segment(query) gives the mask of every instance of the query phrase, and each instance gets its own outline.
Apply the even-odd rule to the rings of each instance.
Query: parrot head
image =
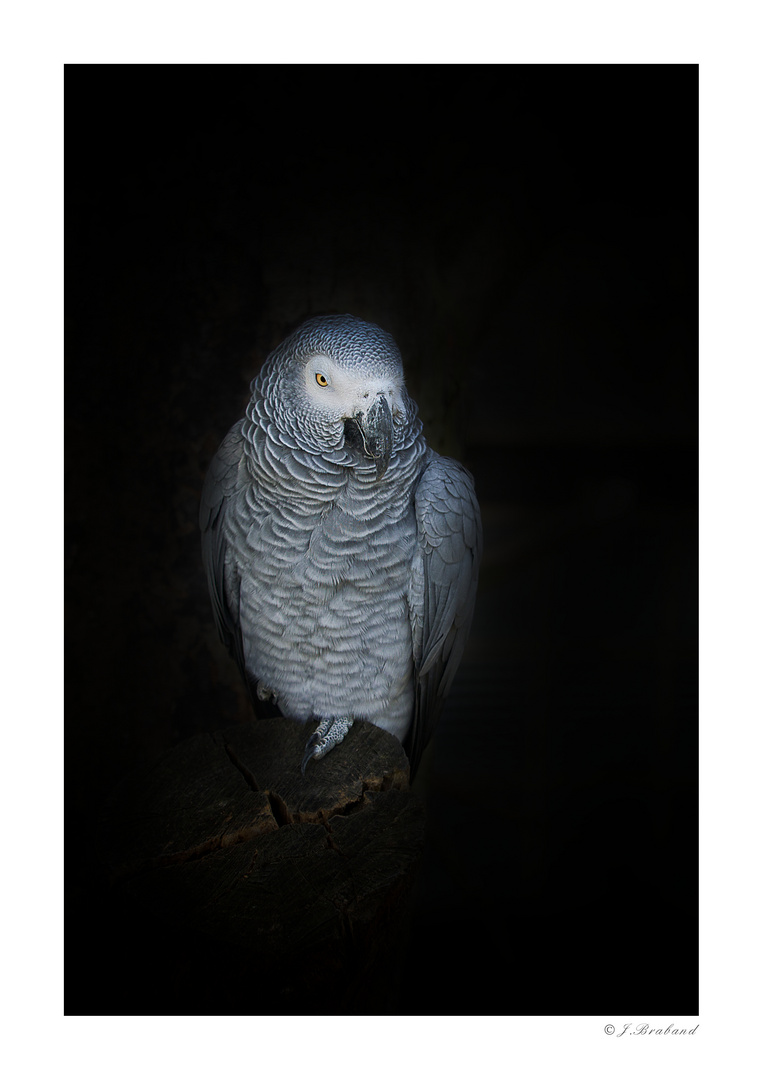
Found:
[[[393,338],[379,327],[350,315],[336,315],[310,319],[289,336],[268,358],[269,378],[263,379],[263,387],[274,400],[273,415],[280,428],[283,424],[303,448],[320,453],[344,448],[361,465],[375,464],[377,481],[385,475],[396,446],[400,446],[416,410],[405,388],[402,360]]]

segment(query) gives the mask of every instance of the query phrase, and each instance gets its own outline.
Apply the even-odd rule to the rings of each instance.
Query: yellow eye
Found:
[[[326,387],[328,384],[328,378],[321,372],[316,372],[315,377],[317,384],[322,387]]]

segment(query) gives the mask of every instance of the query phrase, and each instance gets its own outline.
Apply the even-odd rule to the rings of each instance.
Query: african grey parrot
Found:
[[[394,734],[406,747],[413,777],[463,653],[473,613],[482,541],[480,514],[471,475],[456,461],[440,456],[427,446],[416,406],[405,389],[401,356],[393,338],[379,327],[347,314],[309,319],[271,353],[253,383],[245,418],[233,425],[212,462],[204,484],[200,512],[203,558],[218,631],[239,665],[254,701],[275,701],[283,715],[319,724],[307,743],[301,771],[342,740],[356,719],[364,719]]]

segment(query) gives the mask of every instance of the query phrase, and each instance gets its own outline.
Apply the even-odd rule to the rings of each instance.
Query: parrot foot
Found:
[[[321,720],[316,730],[307,742],[304,756],[302,762],[301,769],[303,776],[310,760],[323,758],[335,746],[342,741],[354,723],[354,719],[350,717],[330,717]]]
[[[256,691],[258,699],[261,701],[272,701],[274,705],[277,703],[278,697],[276,692],[270,688],[266,686],[260,681],[257,685]]]

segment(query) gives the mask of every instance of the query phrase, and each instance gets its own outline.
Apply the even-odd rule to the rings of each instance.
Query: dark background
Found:
[[[65,392],[66,968],[68,1013],[216,1012],[214,1000],[188,1002],[162,976],[163,956],[149,957],[140,989],[127,991],[122,967],[128,931],[109,907],[91,834],[98,810],[121,777],[184,737],[248,719],[248,706],[235,669],[217,641],[200,561],[196,514],[204,472],[226,430],[243,412],[251,379],[268,353],[301,320],[319,312],[348,311],[381,324],[396,337],[430,442],[472,469],[484,516],[485,554],[470,647],[417,784],[427,800],[429,836],[416,901],[408,980],[397,1011],[439,1013],[693,1015],[697,1010],[697,68],[693,67],[225,67],[67,67],[65,172],[66,346]]]

